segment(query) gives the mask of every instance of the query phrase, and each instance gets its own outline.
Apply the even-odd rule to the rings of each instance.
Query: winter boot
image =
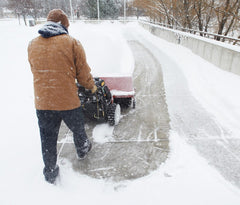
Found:
[[[45,167],[43,171],[44,177],[45,175],[45,180],[50,183],[53,184],[55,183],[56,179],[59,174],[59,167],[57,164],[56,167],[54,169],[48,168]]]
[[[77,149],[77,158],[78,160],[82,160],[85,159],[88,153],[92,148],[92,143],[87,139],[84,143],[83,147],[82,147],[79,149]]]

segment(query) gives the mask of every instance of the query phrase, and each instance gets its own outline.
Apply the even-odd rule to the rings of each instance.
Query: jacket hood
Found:
[[[51,22],[46,23],[38,32],[42,37],[47,38],[55,36],[64,34],[68,34],[68,32],[67,28],[62,25],[63,24],[53,22],[49,21]]]

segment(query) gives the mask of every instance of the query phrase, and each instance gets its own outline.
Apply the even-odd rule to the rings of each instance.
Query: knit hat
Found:
[[[60,9],[54,9],[50,11],[47,17],[47,21],[60,22],[63,26],[67,28],[69,27],[69,23],[67,15]]]

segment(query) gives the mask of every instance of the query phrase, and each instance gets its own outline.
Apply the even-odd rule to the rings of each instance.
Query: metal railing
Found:
[[[207,38],[212,39],[223,42],[227,42],[233,45],[237,45],[240,46],[240,38],[235,38],[222,35],[212,33],[208,32],[200,31],[192,29],[184,28],[179,26],[175,26],[162,23],[155,22],[151,21],[144,20],[140,20],[138,21],[152,24],[157,25],[171,29],[180,31],[185,32],[186,32],[200,36]]]

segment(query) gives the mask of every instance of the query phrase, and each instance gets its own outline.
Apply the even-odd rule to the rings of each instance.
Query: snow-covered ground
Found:
[[[121,33],[121,29],[117,26],[109,26],[109,23],[105,22],[107,23],[102,23],[101,28],[105,28],[100,30],[98,25],[97,27],[96,24],[88,24],[88,26],[83,23],[79,23],[70,27],[69,28],[70,35],[74,36],[76,39],[80,39],[83,45],[88,56],[88,62],[92,70],[92,74],[95,76],[127,76],[132,75],[134,68],[134,60],[131,51]],[[79,29],[75,28],[79,27]]]
[[[207,160],[199,155],[193,146],[188,145],[178,129],[182,126],[175,120],[177,108],[173,96],[177,96],[182,86],[175,88],[175,83],[187,85],[193,97],[213,116],[216,121],[225,131],[221,138],[239,138],[240,128],[238,124],[240,120],[240,98],[238,90],[240,86],[240,77],[221,70],[203,60],[185,48],[171,44],[155,37],[145,31],[136,24],[127,25],[106,23],[98,25],[91,25],[80,23],[73,23],[70,28],[70,33],[81,41],[85,48],[87,54],[88,62],[96,73],[100,70],[108,72],[112,68],[114,73],[128,74],[133,72],[133,57],[124,39],[139,38],[139,40],[151,42],[149,48],[161,62],[163,71],[167,102],[171,121],[170,142],[170,152],[168,160],[155,171],[148,176],[132,181],[114,182],[94,179],[73,171],[70,164],[61,165],[61,180],[56,187],[44,181],[42,174],[43,165],[41,156],[39,135],[33,100],[32,76],[27,59],[27,50],[28,42],[37,35],[38,26],[32,27],[19,26],[17,21],[0,21],[1,32],[0,37],[0,79],[1,107],[0,124],[1,128],[0,159],[0,204],[74,204],[78,203],[85,204],[164,204],[200,204],[236,205],[240,203],[240,190],[228,182],[213,167],[209,166]],[[135,31],[132,35],[129,31]],[[106,132],[105,126],[102,131]]]
[[[227,137],[240,139],[240,128],[239,124],[240,116],[240,97],[236,91],[240,88],[240,76],[224,71],[204,60],[200,57],[194,54],[188,49],[182,46],[176,45],[165,41],[148,33],[148,32],[139,27],[135,29],[135,34],[127,35],[127,39],[136,38],[154,54],[162,66],[164,77],[164,82],[167,94],[167,97],[170,113],[174,106],[174,102],[170,99],[173,95],[178,96],[180,101],[182,95],[191,95],[210,113],[216,118],[215,120],[220,123],[228,133],[229,134],[222,137]],[[187,87],[191,92],[186,94],[186,90],[182,91]],[[226,48],[234,48],[233,46],[226,44]],[[131,31],[131,25],[127,25],[130,29],[126,31]],[[240,52],[239,48],[235,46],[238,51]],[[223,45],[222,43],[218,45]]]

